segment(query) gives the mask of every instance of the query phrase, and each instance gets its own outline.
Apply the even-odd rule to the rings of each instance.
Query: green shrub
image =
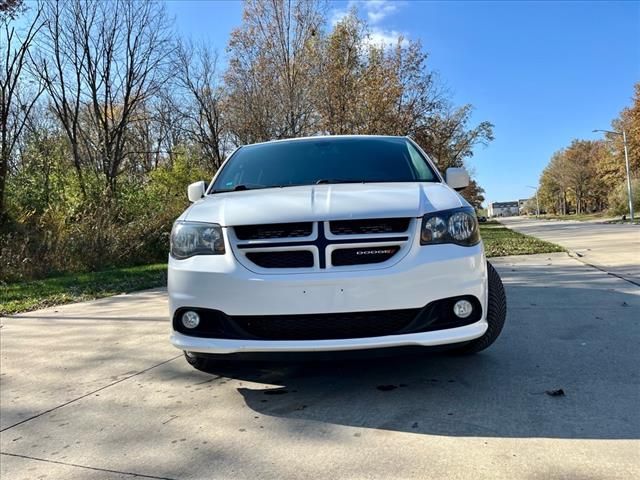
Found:
[[[629,213],[628,195],[627,188],[627,182],[625,181],[612,191],[608,197],[609,207],[609,212],[615,215],[628,215]],[[633,204],[636,215],[640,214],[640,179],[635,178],[631,180],[633,199]]]

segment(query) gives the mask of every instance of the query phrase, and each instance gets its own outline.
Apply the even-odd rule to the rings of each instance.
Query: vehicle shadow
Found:
[[[640,336],[640,290],[612,288],[612,278],[585,283],[584,270],[559,272],[565,285],[560,294],[548,284],[543,268],[538,275],[532,271],[526,278],[505,274],[510,305],[507,323],[502,335],[490,349],[474,356],[457,356],[450,353],[423,353],[390,357],[306,362],[252,362],[214,365],[210,373],[255,383],[238,389],[247,405],[258,414],[352,426],[446,436],[526,437],[598,439],[640,439],[640,385],[637,366],[640,362],[637,340]]]

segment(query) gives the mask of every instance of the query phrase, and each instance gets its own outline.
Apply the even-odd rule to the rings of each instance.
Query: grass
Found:
[[[39,280],[4,284],[0,282],[0,315],[5,315],[18,313],[61,304],[83,301],[166,285],[166,264],[154,264],[140,266],[121,268],[95,272],[71,274]]]
[[[165,263],[114,269],[89,273],[71,274],[33,281],[0,284],[0,315],[8,315],[68,303],[83,301],[166,285],[166,264]],[[494,221],[490,221],[480,226],[487,257],[556,252],[565,251],[560,246],[515,232]]]
[[[522,255],[557,252],[563,252],[566,250],[558,245],[516,232],[507,228],[495,221],[490,221],[485,223],[480,224],[480,229],[485,248],[486,255],[490,257],[516,255]]]

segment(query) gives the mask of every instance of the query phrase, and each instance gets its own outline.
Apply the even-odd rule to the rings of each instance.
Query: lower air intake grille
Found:
[[[332,265],[337,266],[343,266],[367,264],[381,263],[393,257],[398,251],[400,247],[396,246],[387,246],[383,247],[367,247],[343,249],[334,250],[332,253]]]
[[[399,310],[322,314],[279,316],[238,316],[232,317],[235,324],[243,330],[256,337],[267,340],[309,340],[355,338],[375,337],[393,334],[408,326],[419,313],[420,309]]]
[[[408,229],[410,220],[409,218],[390,218],[386,219],[373,219],[330,221],[330,230],[332,234],[337,235],[372,234],[389,233],[399,233],[404,232]]]
[[[311,251],[271,251],[267,252],[250,252],[246,254],[248,259],[255,264],[263,268],[308,268],[314,266],[314,259]]]

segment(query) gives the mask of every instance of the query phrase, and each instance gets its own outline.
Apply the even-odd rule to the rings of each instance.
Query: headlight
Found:
[[[474,211],[470,207],[426,214],[423,218],[421,232],[421,245],[451,243],[466,246],[471,246],[477,244],[480,240],[478,225]]]
[[[170,247],[170,252],[173,257],[177,259],[185,259],[197,255],[216,255],[225,253],[224,241],[221,227],[217,224],[213,224],[194,222],[176,222],[173,227],[171,234]]]
[[[445,219],[437,216],[427,217],[425,216],[423,220],[421,238],[421,244],[436,243],[441,243],[446,240],[447,230],[447,224]]]

